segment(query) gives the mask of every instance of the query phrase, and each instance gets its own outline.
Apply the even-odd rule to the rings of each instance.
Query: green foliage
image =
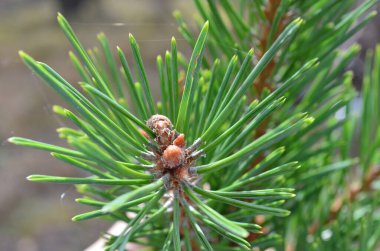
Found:
[[[379,163],[380,129],[379,125],[380,81],[379,73],[380,47],[373,59],[369,56],[363,90],[363,117],[354,117],[350,103],[356,94],[351,84],[352,73],[343,71],[360,50],[356,44],[343,51],[338,48],[368,22],[375,13],[365,14],[377,1],[369,0],[353,10],[354,1],[287,1],[241,1],[237,4],[224,0],[218,2],[194,0],[201,16],[198,37],[194,37],[179,12],[174,12],[180,31],[193,50],[189,60],[179,53],[175,38],[171,40],[170,51],[157,58],[161,97],[160,101],[154,100],[147,75],[136,39],[130,34],[131,62],[120,47],[116,50],[118,61],[114,57],[106,36],[102,33],[98,35],[101,49],[86,51],[65,18],[59,14],[58,23],[75,51],[68,54],[81,79],[79,91],[48,66],[20,51],[20,56],[27,66],[62,96],[71,108],[53,107],[56,113],[74,123],[76,128],[60,128],[57,133],[71,145],[67,148],[15,137],[8,140],[12,143],[48,151],[56,158],[87,172],[87,177],[61,177],[41,175],[32,175],[27,178],[32,181],[76,184],[78,191],[85,196],[76,200],[95,209],[73,217],[74,222],[99,217],[106,219],[126,221],[127,226],[119,236],[107,236],[107,250],[124,250],[127,243],[134,242],[150,247],[154,250],[249,250],[253,247],[300,250],[347,249],[353,245],[363,250],[373,250],[380,238],[380,232],[376,227],[379,217],[374,210],[380,205],[375,193],[368,188],[379,174],[374,166]],[[156,154],[169,148],[158,141],[158,130],[149,125],[149,119],[157,113],[164,115],[170,119],[176,132],[176,140],[169,142],[175,146],[180,133],[185,134],[187,166],[163,169],[165,158]],[[352,173],[360,173],[360,189],[353,201],[346,196]],[[356,127],[361,127],[360,153],[357,159],[351,153]],[[344,204],[332,219],[330,208],[341,193]],[[335,114],[344,110],[345,119],[338,119]],[[181,73],[185,76],[184,81],[179,81]]]

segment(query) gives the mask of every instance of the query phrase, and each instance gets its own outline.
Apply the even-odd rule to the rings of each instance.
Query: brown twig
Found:
[[[264,11],[265,17],[266,15],[266,20],[262,22],[260,29],[262,33],[259,39],[259,43],[260,49],[257,53],[257,57],[260,59],[264,54],[267,50],[268,43],[275,16],[279,7],[281,0],[269,0]],[[276,62],[273,58],[267,66],[253,84],[258,97],[260,97],[262,93],[265,88],[269,89],[271,91],[273,90],[273,86],[269,83],[269,79],[273,72],[276,66]],[[288,20],[288,15],[284,14],[280,19],[279,26],[275,35],[275,38],[281,33],[284,27]]]
[[[364,180],[362,184],[358,183],[351,183],[347,189],[345,194],[337,196],[334,200],[330,208],[329,214],[326,220],[321,224],[323,225],[327,225],[331,223],[336,220],[343,207],[344,203],[353,203],[357,198],[360,193],[365,192],[370,192],[372,184],[376,179],[380,177],[380,167],[375,167],[370,169]],[[314,235],[321,225],[320,222],[315,222],[309,226],[308,233]]]
[[[256,54],[260,60],[264,54],[267,50],[268,43],[275,16],[279,7],[281,0],[269,0],[266,6],[264,11],[266,18],[266,20],[262,22],[260,30],[262,31],[259,41],[260,50]],[[274,89],[273,84],[270,83],[269,80],[276,66],[276,62],[275,59],[272,59],[263,71],[253,83],[253,87],[256,92],[256,97],[260,98],[262,93],[266,87],[271,93]],[[254,138],[256,139],[260,137],[265,134],[269,120],[267,118],[259,125],[255,132]],[[287,14],[284,14],[280,19],[279,25],[275,38],[281,33],[288,19]],[[261,154],[254,160],[248,170],[252,168],[257,164],[261,162],[265,158],[265,154]],[[252,242],[262,234],[251,233],[247,239]],[[254,221],[259,224],[265,222],[265,216],[259,216],[254,219]],[[267,228],[263,228],[263,233],[265,234],[269,231]]]
[[[260,49],[256,54],[260,60],[264,54],[267,50],[268,44],[270,37],[271,29],[273,29],[273,23],[280,4],[281,0],[269,0],[264,11],[266,18],[266,20],[262,22],[260,29],[262,32],[259,38],[259,43]],[[260,98],[264,90],[264,89],[268,89],[271,93],[274,89],[274,85],[270,82],[270,78],[273,74],[273,72],[276,67],[276,60],[274,57],[268,64],[263,71],[257,78],[254,82],[253,85],[257,98]],[[289,13],[284,13],[280,18],[279,25],[276,33],[274,37],[275,39],[282,32],[286,24],[289,20]],[[269,120],[265,119],[259,126],[255,132],[254,138],[258,138],[265,134],[266,130]],[[258,159],[260,160],[260,156]]]

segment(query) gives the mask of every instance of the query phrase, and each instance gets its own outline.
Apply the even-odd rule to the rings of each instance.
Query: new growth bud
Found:
[[[150,147],[146,150],[152,151],[152,153],[143,154],[141,157],[154,163],[156,175],[157,177],[161,177],[165,175],[169,175],[169,180],[167,188],[169,189],[177,187],[182,181],[190,179],[193,175],[189,173],[189,170],[193,165],[197,158],[203,155],[203,151],[197,150],[201,144],[200,139],[196,140],[192,145],[186,148],[185,135],[174,130],[173,125],[169,118],[162,115],[156,114],[146,121],[148,128],[151,128],[155,135],[154,140],[158,147]]]

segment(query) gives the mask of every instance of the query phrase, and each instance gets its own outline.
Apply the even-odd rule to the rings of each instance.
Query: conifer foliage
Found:
[[[68,107],[53,106],[56,113],[75,124],[75,128],[59,128],[57,133],[71,145],[67,148],[18,137],[9,138],[9,142],[51,152],[52,156],[84,171],[85,177],[65,177],[34,175],[28,177],[30,181],[75,184],[82,196],[76,202],[92,207],[90,211],[74,216],[73,221],[100,218],[128,223],[119,236],[105,235],[107,242],[105,250],[125,250],[127,243],[137,243],[155,250],[248,250],[271,247],[277,250],[347,250],[354,245],[362,250],[373,250],[380,239],[379,216],[375,209],[379,207],[378,184],[380,131],[379,127],[380,81],[379,74],[380,48],[373,58],[369,53],[364,82],[362,112],[356,115],[349,103],[357,94],[351,84],[352,72],[345,72],[346,67],[359,51],[358,44],[343,50],[339,47],[365,25],[375,13],[367,11],[378,1],[370,0],[353,9],[355,1],[306,0],[302,1],[276,0],[259,1],[193,0],[199,12],[199,33],[196,37],[178,11],[174,13],[180,32],[192,49],[190,57],[181,54],[173,37],[164,56],[157,56],[158,80],[149,80],[136,38],[129,34],[130,54],[126,55],[122,48],[111,49],[104,33],[98,35],[101,50],[86,50],[65,18],[58,13],[58,23],[74,50],[68,55],[81,78],[80,91],[46,64],[37,61],[21,50],[20,56],[27,66],[66,101]],[[361,128],[359,156],[352,156],[351,146],[355,144],[357,128]],[[151,88],[154,83],[160,84],[160,100],[154,100]],[[361,185],[352,187],[352,173],[360,173],[353,179]],[[335,116],[337,112],[344,113],[343,118]]]

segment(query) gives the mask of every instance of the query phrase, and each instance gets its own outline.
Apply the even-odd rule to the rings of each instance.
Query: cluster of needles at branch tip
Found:
[[[165,184],[166,188],[169,189],[177,190],[181,182],[190,182],[194,177],[195,172],[192,168],[193,164],[199,157],[204,156],[204,152],[198,149],[203,142],[198,138],[193,144],[186,148],[185,135],[174,130],[170,119],[162,115],[157,114],[152,116],[147,122],[147,126],[154,132],[156,138],[150,140],[147,146],[149,152],[140,156],[143,158],[154,163],[153,171],[156,175],[157,178],[166,177]]]
[[[378,109],[379,78],[380,50],[364,71],[370,74],[373,63],[373,76],[364,80],[362,121],[351,114],[350,101],[357,95],[351,85],[353,74],[345,71],[351,61],[359,52],[359,45],[344,49],[340,46],[365,25],[375,14],[362,15],[380,0],[364,0],[360,7],[354,7],[353,1],[306,0],[302,1],[270,0],[263,1],[193,0],[201,16],[198,21],[199,35],[195,34],[180,13],[174,14],[179,26],[179,31],[191,48],[191,54],[182,53],[173,36],[168,51],[156,57],[158,79],[150,80],[150,69],[145,67],[142,53],[147,47],[140,47],[137,39],[129,33],[129,49],[117,47],[114,51],[104,33],[97,35],[101,46],[86,50],[65,17],[58,13],[58,23],[74,50],[68,54],[79,77],[79,89],[46,64],[36,60],[24,52],[20,52],[20,57],[31,70],[62,97],[68,107],[54,106],[53,111],[76,126],[57,129],[59,137],[67,141],[67,148],[16,136],[9,139],[11,143],[51,152],[53,157],[79,169],[85,176],[73,177],[33,174],[26,179],[32,181],[74,185],[82,196],[75,201],[92,209],[73,217],[73,221],[100,219],[125,222],[126,226],[117,233],[110,231],[101,238],[105,240],[104,251],[129,250],[129,244],[141,245],[136,249],[187,251],[239,250],[331,250],[347,250],[356,249],[372,251],[380,236],[378,215],[369,212],[378,208],[374,186],[379,175],[377,149],[380,136]],[[361,132],[359,161],[353,158],[351,149],[357,141],[354,136],[360,127]],[[353,187],[349,178],[362,173],[355,184],[363,184]],[[344,239],[338,239],[347,233],[346,228],[355,230]],[[329,239],[322,237],[327,230],[331,231]],[[343,120],[335,115],[341,111],[345,114]],[[154,87],[159,82],[159,93]],[[275,218],[290,217],[286,220]]]

